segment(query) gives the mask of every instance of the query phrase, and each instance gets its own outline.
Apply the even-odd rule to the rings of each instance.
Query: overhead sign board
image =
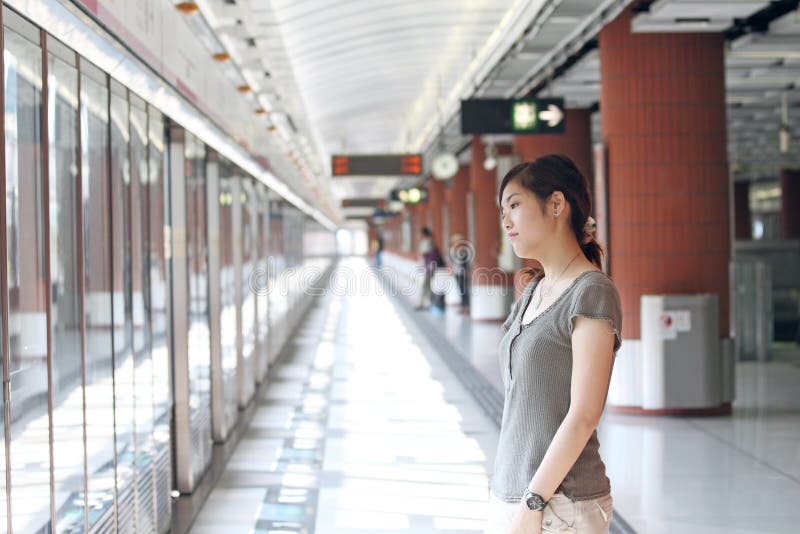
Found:
[[[355,208],[362,208],[366,207],[373,208],[380,208],[385,206],[386,200],[381,198],[346,198],[341,200],[341,206],[344,208],[350,207]]]
[[[418,154],[388,154],[384,155],[332,155],[332,176],[355,176],[408,175],[416,176],[422,174],[422,156]]]
[[[563,133],[565,129],[565,117],[564,100],[560,98],[526,99],[473,99],[461,101],[461,134],[514,134],[521,135],[530,134]]]

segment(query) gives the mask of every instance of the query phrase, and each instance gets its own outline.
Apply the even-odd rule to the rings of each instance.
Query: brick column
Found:
[[[497,190],[497,171],[486,171],[483,166],[485,155],[485,146],[480,137],[474,136],[471,142],[471,160],[469,170],[469,188],[474,202],[475,258],[473,263],[471,304],[470,313],[474,320],[504,320],[508,314],[508,305],[513,297],[513,289],[510,275],[498,268],[499,239],[501,231],[498,208],[496,200]]]
[[[466,240],[467,236],[466,201],[466,195],[469,185],[469,166],[461,166],[455,176],[448,181],[444,191],[444,200],[448,205],[450,236],[442,236],[449,242],[450,237],[455,234],[461,234]]]
[[[444,183],[431,177],[429,177],[426,183],[428,194],[428,199],[426,208],[430,214],[431,222],[431,229],[434,235],[434,242],[442,253],[446,255],[447,247],[447,237],[442,234],[443,225],[442,216],[442,206],[444,199]]]
[[[642,295],[715,293],[719,299],[718,335],[725,339],[729,334],[729,261],[730,253],[725,93],[724,40],[722,33],[682,33],[654,34],[630,32],[633,11],[629,8],[600,32],[601,88],[602,135],[608,151],[609,233],[610,271],[620,292],[623,311],[623,357],[617,360],[642,361],[641,375],[625,377],[631,392],[637,382],[643,389],[651,376],[644,368],[662,357],[641,352],[640,300]],[[696,355],[696,360],[680,371],[689,377],[695,364],[699,370],[705,362],[720,362],[718,350],[712,353]],[[721,371],[710,371],[709,382],[718,381]],[[614,380],[623,380],[625,374],[616,369]],[[608,404],[621,404],[610,395]]]
[[[412,224],[411,223],[412,247],[411,254],[413,258],[416,258],[418,246],[421,239],[421,230],[426,224],[426,212],[424,203],[412,205],[411,204],[410,209]]]
[[[724,37],[720,34],[634,34],[629,31],[632,13],[629,9],[600,32],[602,133],[608,148],[611,269],[622,297],[625,337],[639,338],[639,298],[644,293],[718,293],[720,300],[720,335],[728,335],[728,269],[729,251],[728,188],[724,70]]]
[[[749,182],[743,181],[734,182],[734,211],[735,239],[740,240],[744,240],[751,239],[752,232],[751,229],[752,224],[749,203],[749,192],[750,186]]]
[[[571,158],[584,176],[591,181],[592,175],[591,119],[591,112],[587,109],[567,109],[565,116],[565,132],[561,134],[523,135],[514,136],[512,145],[514,153],[518,155],[522,161],[532,161],[539,157],[547,154],[558,153],[564,154]]]
[[[800,239],[800,169],[783,169],[780,174],[781,200],[780,225],[781,231],[780,235],[784,239]]]
[[[499,231],[499,220],[497,216],[496,193],[496,174],[492,171],[487,171],[482,167],[485,156],[485,145],[477,135],[471,142],[471,160],[469,172],[469,189],[474,199],[475,235],[475,246],[476,250],[474,266],[477,269],[496,269]]]

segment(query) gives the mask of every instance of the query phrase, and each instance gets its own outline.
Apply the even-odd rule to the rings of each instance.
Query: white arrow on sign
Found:
[[[563,118],[563,114],[559,107],[552,104],[550,104],[547,110],[543,110],[539,112],[539,116],[540,120],[546,121],[551,128],[559,124]]]

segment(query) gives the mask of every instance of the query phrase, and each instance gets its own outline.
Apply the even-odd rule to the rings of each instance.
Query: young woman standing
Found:
[[[546,532],[570,532],[580,534],[608,533],[612,510],[610,486],[600,454],[596,428],[604,408],[615,354],[621,343],[621,307],[615,284],[600,270],[602,249],[595,241],[588,182],[566,156],[550,155],[513,167],[503,179],[499,192],[503,228],[518,257],[536,259],[543,267],[530,273],[533,277],[502,326],[506,332],[498,350],[505,389],[505,402],[491,492],[487,533],[522,534]]]

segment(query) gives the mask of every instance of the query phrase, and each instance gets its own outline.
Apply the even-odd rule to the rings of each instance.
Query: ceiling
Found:
[[[744,33],[730,31],[738,25],[736,19],[745,20],[769,7],[770,2],[661,0],[652,4],[648,12],[641,13],[634,18],[633,29],[639,32],[727,32],[731,34],[725,54],[729,160],[734,179],[747,180],[775,179],[781,166],[800,166],[800,152],[797,141],[800,137],[800,14],[796,8],[773,19],[763,33]],[[590,107],[599,101],[600,77],[599,52],[595,49],[587,52],[547,88],[554,94],[566,97],[568,107]],[[794,141],[787,154],[780,153],[779,131],[783,120],[784,98],[786,102],[786,117]],[[601,138],[596,131],[595,139]]]
[[[424,152],[427,160],[442,148],[461,152],[469,140],[460,134],[458,107],[461,97],[519,97],[532,92],[566,97],[568,107],[594,107],[599,99],[600,70],[595,38],[600,29],[629,4],[628,0],[341,0],[203,0],[198,2],[214,32],[230,52],[269,115],[270,121],[298,141],[287,150],[307,161],[312,189],[338,207],[344,198],[386,198],[393,187],[409,185],[416,180],[392,177],[330,178],[330,154]],[[796,3],[741,0],[660,0],[648,3],[634,19],[633,31],[679,32],[696,31],[727,32],[729,47],[726,56],[730,164],[738,179],[756,179],[775,174],[778,165],[799,161],[796,140],[791,155],[780,154],[778,140],[784,99],[795,140],[800,138],[800,24]],[[343,215],[363,216],[365,208],[343,208]],[[775,17],[774,5],[782,6],[782,15]]]

